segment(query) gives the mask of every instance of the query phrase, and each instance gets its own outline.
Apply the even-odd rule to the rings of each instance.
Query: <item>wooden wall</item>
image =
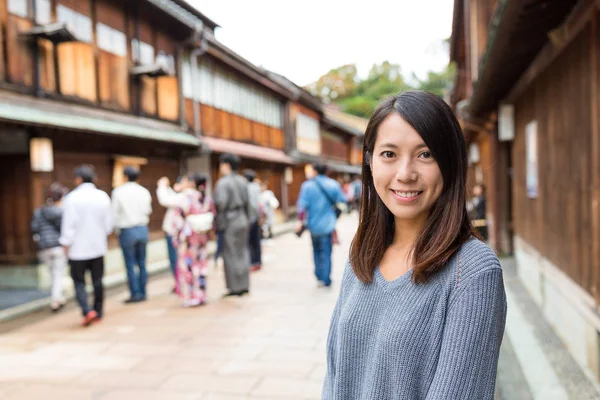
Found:
[[[0,155],[0,170],[4,172],[0,176],[0,262],[28,262],[35,259],[35,253],[29,227],[32,208],[30,190],[29,158],[25,155]]]
[[[597,103],[592,103],[592,96],[598,97],[597,70],[591,68],[591,51],[596,59],[600,49],[596,43],[592,48],[590,40],[593,35],[598,36],[588,25],[564,50],[547,70],[540,74],[527,91],[515,102],[516,137],[512,147],[513,183],[513,216],[515,233],[524,239],[587,291],[593,294],[593,288],[598,287],[598,258],[592,257],[593,243],[593,227],[599,223],[592,218],[592,178],[594,174],[592,156],[592,131],[599,128],[591,124],[599,111]],[[535,199],[528,198],[526,189],[526,160],[525,125],[535,119],[538,124],[537,142],[538,148],[539,196]],[[595,82],[596,86],[592,87],[590,82]]]
[[[202,134],[206,136],[252,143],[257,145],[279,149],[284,149],[284,135],[282,130],[277,128],[272,127],[202,104],[201,105],[201,126]],[[193,103],[191,99],[185,99],[186,121],[192,130],[194,126],[193,113]]]
[[[346,162],[350,162],[350,139],[343,136],[344,135],[335,134],[331,132],[321,131],[321,149],[322,155],[328,158]]]
[[[31,48],[23,38],[19,37],[19,33],[27,31],[32,27],[32,23],[27,19],[7,13],[5,17],[6,24],[5,28],[6,62],[6,77],[9,82],[29,86],[33,85],[33,74],[32,63],[33,61]]]
[[[70,42],[57,45],[59,81],[60,93],[65,95],[80,98],[92,102],[96,102],[97,98],[96,81],[97,76],[96,71],[94,50],[94,45],[90,43],[80,42]],[[61,4],[90,18],[92,17],[91,1],[58,0],[58,4]]]
[[[99,91],[99,98],[102,105],[111,108],[123,110],[130,110],[130,105],[129,72],[130,64],[129,57],[117,55],[98,48],[98,69]],[[96,16],[97,22],[104,24],[120,32],[127,33],[126,20],[126,16],[123,7],[114,2],[96,2]]]
[[[97,175],[97,187],[110,195],[112,193],[113,161],[111,155],[104,154],[63,152],[57,152],[55,155],[55,170],[52,174],[51,181],[58,181],[64,184],[71,189],[73,186],[73,172],[76,167],[83,163],[87,163],[91,164],[95,167]],[[173,183],[179,173],[179,164],[177,160],[152,157],[148,159],[148,163],[140,168],[141,172],[139,183],[150,191],[152,195],[152,213],[149,226],[151,232],[160,232],[162,228],[162,223],[164,216],[166,210],[158,204],[156,196],[156,182],[163,176],[168,176]]]

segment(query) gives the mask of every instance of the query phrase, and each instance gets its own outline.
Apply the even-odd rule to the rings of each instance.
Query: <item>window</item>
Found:
[[[175,57],[172,55],[168,55],[164,52],[161,50],[156,57],[156,63],[160,65],[165,67],[171,74],[175,74]]]
[[[140,41],[136,39],[132,39],[132,60],[137,63],[144,65],[155,64],[154,50],[153,46],[147,43]]]
[[[25,18],[29,17],[28,16],[28,0],[8,0],[8,9],[9,13]]]
[[[122,57],[127,57],[126,39],[126,35],[122,32],[101,23],[97,23],[97,39],[98,47],[103,50],[110,53]]]
[[[36,22],[41,25],[49,24],[52,22],[51,13],[51,0],[36,0]]]
[[[69,28],[75,35],[77,39],[83,42],[90,43],[92,42],[92,22],[90,18],[86,16],[59,4],[57,7],[57,18],[58,22],[66,23]]]
[[[182,72],[181,81],[183,96],[186,98],[192,98],[193,94],[192,80],[191,71],[191,64],[189,59],[185,59],[182,64]]]

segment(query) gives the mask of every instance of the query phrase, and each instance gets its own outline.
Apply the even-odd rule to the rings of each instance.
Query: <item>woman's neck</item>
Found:
[[[396,218],[395,221],[394,238],[391,246],[398,249],[411,248],[416,242],[418,237],[425,223],[425,219],[421,218],[412,220],[401,220]]]

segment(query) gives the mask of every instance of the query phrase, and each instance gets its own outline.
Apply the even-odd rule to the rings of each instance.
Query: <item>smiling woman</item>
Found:
[[[458,399],[493,400],[497,361],[506,318],[506,301],[500,264],[492,250],[478,238],[468,218],[465,204],[467,155],[463,134],[451,109],[438,96],[425,92],[409,91],[385,100],[372,115],[365,134],[362,197],[359,226],[351,247],[350,261],[345,271],[339,298],[334,311],[328,338],[327,370],[322,399]]]

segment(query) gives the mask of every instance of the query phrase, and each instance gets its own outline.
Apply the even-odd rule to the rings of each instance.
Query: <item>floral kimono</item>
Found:
[[[181,201],[176,213],[174,220],[177,234],[173,236],[174,245],[177,251],[177,292],[183,301],[185,307],[196,306],[206,303],[206,277],[208,270],[208,255],[206,247],[209,237],[209,232],[203,233],[194,232],[186,221],[186,217],[193,214],[216,213],[213,201],[195,189],[187,189],[182,192]]]

